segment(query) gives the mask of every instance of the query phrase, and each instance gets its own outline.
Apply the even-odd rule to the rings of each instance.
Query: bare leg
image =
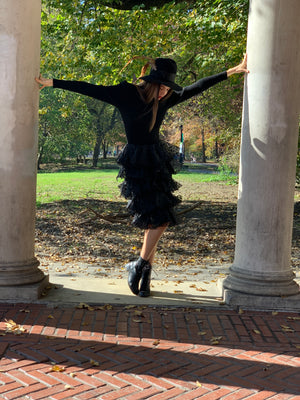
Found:
[[[157,244],[160,238],[166,229],[168,225],[167,224],[154,229],[147,229],[145,232],[144,236],[144,240],[140,255],[143,259],[148,261],[152,264],[155,255]]]
[[[129,273],[128,276],[128,284],[131,290],[134,294],[142,297],[146,297],[150,296],[151,265],[153,261],[156,250],[157,243],[169,224],[154,229],[146,229],[144,236],[144,240],[139,259],[136,261],[129,263],[125,266]]]

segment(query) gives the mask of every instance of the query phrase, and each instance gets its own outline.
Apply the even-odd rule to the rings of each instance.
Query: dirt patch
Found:
[[[46,271],[50,262],[57,262],[64,270],[64,266],[77,265],[78,272],[83,264],[94,265],[94,272],[102,276],[109,276],[112,270],[118,271],[129,260],[137,258],[143,239],[143,232],[131,226],[129,218],[124,218],[121,223],[112,223],[96,217],[90,208],[101,214],[113,216],[126,212],[126,204],[123,200],[115,201],[85,200],[75,201],[63,201],[44,205],[37,210],[36,243],[36,250],[37,256],[41,261],[41,267]],[[198,273],[199,269],[214,268],[221,266],[228,266],[232,263],[234,255],[237,202],[237,186],[229,186],[217,183],[200,183],[185,186],[180,192],[183,197],[183,202],[177,212],[183,211],[197,204],[196,208],[182,215],[180,225],[168,229],[160,241],[156,261],[158,274],[168,266],[174,279],[189,278]],[[299,254],[300,220],[300,203],[295,203],[294,229],[292,251],[292,266],[296,269],[300,267]]]

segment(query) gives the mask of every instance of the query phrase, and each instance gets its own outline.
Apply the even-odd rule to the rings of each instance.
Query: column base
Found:
[[[253,295],[237,292],[233,290],[227,289],[223,289],[223,298],[225,303],[230,306],[234,306],[249,310],[278,311],[300,312],[300,293],[290,296],[285,297],[283,296],[271,296]]]
[[[10,286],[1,286],[0,291],[0,302],[8,302],[12,301],[16,303],[21,302],[31,302],[36,300],[40,298],[48,285],[49,285],[49,275],[45,275],[41,281],[35,283],[29,284]]]
[[[280,297],[291,296],[299,294],[299,285],[294,281],[295,275],[292,270],[280,272],[271,270],[271,268],[266,268],[266,272],[255,272],[242,269],[233,264],[229,269],[230,273],[226,279],[224,280],[223,287],[231,291],[248,295],[267,297]]]

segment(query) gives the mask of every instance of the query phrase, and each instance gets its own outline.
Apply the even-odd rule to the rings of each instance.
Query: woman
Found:
[[[135,85],[125,81],[113,86],[94,85],[84,82],[59,80],[55,79],[35,78],[42,88],[51,87],[65,89],[95,98],[113,105],[119,109],[124,123],[128,143],[118,158],[118,162],[121,167],[119,175],[124,181],[121,186],[121,193],[128,201],[127,207],[133,218],[133,225],[145,230],[143,243],[138,260],[127,264],[126,268],[128,272],[128,285],[133,293],[142,297],[150,297],[150,288],[151,270],[158,241],[168,226],[176,224],[174,208],[181,200],[172,193],[180,187],[171,176],[175,173],[173,164],[176,154],[173,147],[162,141],[159,136],[159,130],[168,109],[204,91],[234,74],[248,72],[246,55],[241,64],[224,72],[200,80],[189,86],[182,88],[175,83],[177,68],[175,61],[169,58],[157,58],[147,63],[151,65],[150,75],[140,77],[142,83]],[[142,71],[145,72],[145,66]]]

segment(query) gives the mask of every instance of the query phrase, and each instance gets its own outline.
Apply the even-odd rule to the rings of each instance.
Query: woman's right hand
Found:
[[[49,79],[43,78],[40,74],[39,78],[35,78],[35,80],[38,84],[43,85],[39,88],[42,89],[46,87],[52,87],[53,85],[53,79]]]

